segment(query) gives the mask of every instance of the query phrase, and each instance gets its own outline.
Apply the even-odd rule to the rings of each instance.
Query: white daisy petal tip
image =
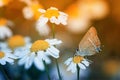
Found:
[[[48,9],[59,10],[55,7],[51,7]]]
[[[37,56],[34,60],[34,65],[35,63],[36,68],[42,71],[44,71],[45,67],[44,68],[43,60],[38,58]]]
[[[68,58],[64,63],[64,64],[68,65],[72,62],[72,58]]]
[[[39,12],[44,13],[47,11],[43,9],[38,9]]]
[[[53,57],[55,58],[59,58],[59,55],[55,56]]]
[[[59,11],[60,15],[62,15],[68,17],[68,14],[65,13],[60,11],[60,13]]]
[[[56,48],[53,46],[51,46],[51,47],[47,49],[48,54],[55,58],[59,58],[59,53],[60,51]]]
[[[90,64],[87,60],[82,61],[83,64],[88,67]]]
[[[68,67],[67,70],[67,71],[71,71],[73,73],[77,72],[76,71],[76,64],[72,62],[71,62]]]
[[[82,69],[86,69],[86,66],[80,63],[78,63],[78,66]]]

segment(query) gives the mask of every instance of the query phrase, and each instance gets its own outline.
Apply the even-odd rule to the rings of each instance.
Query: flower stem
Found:
[[[77,66],[77,80],[80,80],[79,73],[80,75],[80,69],[78,65]]]
[[[62,78],[60,74],[60,71],[57,59],[56,58],[56,63],[58,75],[59,76],[59,80],[62,80]]]
[[[47,66],[45,61],[43,59],[44,67],[45,65],[45,70],[47,74],[48,78],[48,80],[51,80],[50,77]]]
[[[2,65],[0,65],[0,68],[4,75],[6,79],[6,80],[10,80],[7,74]]]
[[[52,24],[52,36],[54,40],[55,37],[55,24]]]
[[[56,62],[57,70],[59,78],[59,80],[62,80],[60,73],[60,71],[57,59],[54,61]],[[54,40],[55,37],[55,24],[52,24],[52,36]]]

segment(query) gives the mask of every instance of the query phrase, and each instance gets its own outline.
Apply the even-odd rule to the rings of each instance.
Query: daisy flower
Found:
[[[6,48],[7,49],[4,49],[0,48],[0,63],[1,65],[5,65],[6,63],[7,62],[11,64],[15,63],[14,62],[14,58],[15,59],[17,58],[13,55],[11,50]]]
[[[25,39],[23,36],[19,35],[15,35],[11,37],[10,37],[7,42],[9,47],[10,48],[14,50],[15,49],[19,47],[21,47],[25,46],[30,43],[30,38],[29,37],[25,37]]]
[[[32,18],[36,20],[38,20],[38,19],[41,15],[42,13],[39,12],[39,8],[40,9],[44,7],[36,1],[30,1],[27,7],[23,8],[23,16],[27,19],[31,19]]]
[[[6,26],[8,22],[6,19],[2,18],[1,20],[0,18],[0,39],[3,39],[7,37],[11,37],[12,35],[12,31]]]
[[[66,65],[68,66],[67,71],[72,71],[70,72],[75,73],[77,70],[77,64],[79,68],[82,69],[86,69],[86,67],[88,67],[90,63],[83,57],[78,55],[77,55],[72,58],[67,59],[65,62]]]
[[[63,12],[59,11],[58,10],[58,9],[54,7],[50,7],[50,8],[46,10],[42,9],[39,9],[40,13],[42,13],[42,14],[39,19],[38,22],[39,20],[40,25],[44,25],[45,24],[50,20],[51,24],[52,23],[58,24],[57,25],[61,23],[61,24],[66,25],[67,23],[67,19],[68,15]]]
[[[29,1],[27,2],[28,6],[24,8],[23,9],[23,14],[24,18],[28,19],[32,19],[32,18],[36,20],[36,22],[35,27],[38,32],[41,36],[45,36],[49,34],[50,30],[49,26],[46,24],[42,26],[40,25],[38,20],[39,18],[42,14],[43,13],[39,12],[39,9],[44,7],[41,5],[36,1]]]
[[[62,41],[55,39],[48,39],[44,40],[38,40],[36,41],[32,44],[26,47],[22,47],[21,49],[23,50],[20,52],[25,54],[19,56],[21,57],[18,63],[20,65],[25,65],[25,69],[29,69],[32,65],[34,63],[36,67],[40,70],[44,70],[44,66],[43,61],[47,62],[45,63],[47,64],[51,63],[51,61],[48,56],[50,56],[50,55],[54,57],[55,58],[59,58],[59,50],[53,46],[61,43],[62,43]]]

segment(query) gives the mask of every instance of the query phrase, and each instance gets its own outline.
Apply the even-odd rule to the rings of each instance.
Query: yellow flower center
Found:
[[[45,49],[49,48],[49,43],[43,40],[39,40],[35,41],[32,45],[31,50],[32,52],[36,52],[40,50],[47,50]]]
[[[5,25],[7,24],[7,20],[3,18],[1,19],[0,20],[0,26]]]
[[[38,20],[38,18],[43,14],[37,10],[41,9],[39,8],[43,8],[43,6],[39,4],[35,3],[34,2],[31,6],[31,8],[34,14],[34,19],[37,20]]]
[[[73,58],[73,62],[77,64],[81,62],[84,58],[81,56],[74,56]]]
[[[54,9],[47,9],[47,10],[44,15],[46,16],[44,17],[50,18],[54,16],[57,17],[59,16],[59,11]]]
[[[0,59],[4,57],[5,56],[4,52],[0,51]]]
[[[25,41],[23,36],[17,35],[14,36],[8,39],[8,45],[11,49],[15,49],[16,47],[20,47],[25,45]]]

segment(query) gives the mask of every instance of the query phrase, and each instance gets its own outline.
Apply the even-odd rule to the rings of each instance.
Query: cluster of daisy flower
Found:
[[[44,66],[43,61],[47,62],[45,63],[50,65],[51,61],[49,57],[50,56],[51,56],[55,58],[59,58],[59,54],[60,52],[55,46],[60,44],[63,42],[60,40],[56,39],[52,39],[38,40],[33,43],[32,43],[30,38],[29,37],[25,37],[25,39],[23,36],[19,35],[13,35],[12,37],[12,31],[6,26],[7,22],[8,21],[4,19],[0,19],[0,39],[5,39],[7,36],[8,40],[7,41],[3,43],[2,41],[0,44],[0,60],[2,65],[4,65],[7,63],[5,62],[14,63],[15,58],[16,59],[20,59],[18,61],[18,65],[25,65],[25,69],[29,69],[32,65],[34,63],[36,67],[40,70],[44,70]],[[39,24],[39,26],[45,27],[42,25],[46,25],[49,19],[50,21],[51,22],[55,24],[59,24],[61,23],[65,25],[67,24],[67,14],[64,13],[57,10],[59,9],[52,7],[46,10],[42,9],[39,9],[39,13],[41,13],[41,15],[38,20],[37,24]]]
[[[54,45],[57,45],[62,43],[62,41],[57,39],[52,39],[38,40],[33,43],[32,44],[29,37],[25,37],[25,39],[23,36],[19,35],[15,35],[11,37],[7,40],[8,41],[3,43],[2,41],[0,44],[0,62],[3,66],[4,65],[7,63],[5,62],[14,63],[14,60],[19,59],[18,61],[18,65],[25,65],[25,69],[29,69],[33,63],[34,63],[36,67],[40,70],[44,70],[44,67],[43,60],[48,64],[52,63],[51,62],[50,58],[49,57],[49,56],[53,56],[55,58],[59,58],[59,52],[60,52],[56,47],[55,49]]]
[[[49,34],[50,30],[49,26],[47,25],[49,24],[45,24],[41,26],[41,24],[40,26],[38,22],[37,24],[37,22],[39,18],[42,14],[39,10],[39,9],[43,9],[44,8],[41,4],[40,5],[38,1],[22,0],[21,1],[26,3],[27,5],[27,6],[23,8],[22,13],[23,11],[23,15],[25,19],[30,19],[28,20],[32,19],[36,21],[36,26],[35,27],[39,34],[43,36],[45,36]]]
[[[7,20],[3,19],[0,19],[0,39],[3,39],[8,38],[6,42],[0,42],[0,63],[1,65],[5,65],[6,63],[7,62],[13,65],[14,61],[18,61],[18,65],[24,65],[25,69],[29,69],[32,65],[33,64],[34,64],[36,68],[42,71],[45,70],[44,61],[46,64],[50,64],[51,62],[50,56],[51,56],[56,59],[60,57],[59,55],[60,51],[57,49],[56,45],[60,45],[62,42],[62,41],[55,38],[54,34],[53,35],[53,39],[49,39],[41,40],[43,39],[36,40],[33,44],[30,38],[31,37],[24,37],[20,35],[13,35],[12,37],[12,32],[7,26]],[[68,15],[65,13],[60,11],[56,8],[55,7],[51,7],[46,10],[36,2],[29,2],[25,8],[23,9],[23,13],[26,19],[34,18],[36,21],[36,28],[40,33],[40,35],[42,30],[44,34],[46,28],[43,27],[47,26],[48,28],[47,22],[48,24],[48,20],[51,24],[58,25],[60,24],[67,25],[67,21]],[[81,55],[81,53],[87,53],[87,51],[84,51],[82,52],[80,48],[80,50],[75,52],[77,53],[72,57],[65,61],[65,64],[68,66],[67,71],[72,71],[70,72],[74,73],[77,71],[77,67],[79,67],[81,69],[86,69],[89,65],[90,64],[88,60],[83,57],[85,56]],[[87,37],[90,37],[88,35],[88,33],[84,41],[90,45],[94,46],[90,48],[94,49],[95,48],[94,52],[97,52],[98,48],[98,47],[94,41],[96,40],[97,40],[96,34],[92,36],[94,39],[93,41],[92,37],[91,39],[88,39]],[[90,33],[94,33],[96,32],[90,32],[89,34],[90,36]],[[93,31],[95,29],[91,30]],[[89,43],[87,42],[89,40]],[[54,29],[53,32],[54,33]],[[82,41],[81,43],[83,43]],[[85,45],[84,43],[83,45]]]

